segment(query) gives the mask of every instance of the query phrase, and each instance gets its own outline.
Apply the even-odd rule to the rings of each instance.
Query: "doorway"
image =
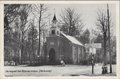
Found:
[[[55,63],[55,51],[52,47],[49,52],[49,64],[54,65]]]

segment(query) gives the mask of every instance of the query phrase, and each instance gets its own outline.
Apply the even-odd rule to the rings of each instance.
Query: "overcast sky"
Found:
[[[106,6],[107,2],[106,4],[50,4],[46,5],[48,6],[50,11],[49,11],[52,16],[54,15],[54,8],[55,10],[55,11],[57,19],[60,19],[60,15],[62,10],[64,11],[65,8],[71,8],[75,9],[76,12],[82,14],[82,17],[81,17],[83,21],[86,25],[85,24],[85,28],[92,29],[90,28],[94,29],[96,27],[95,22],[96,22],[97,14],[98,9],[102,9],[106,10],[107,8],[107,4]],[[114,4],[109,4],[109,8],[111,13],[112,20],[115,26],[116,18],[116,5]],[[51,18],[52,20],[52,17]]]

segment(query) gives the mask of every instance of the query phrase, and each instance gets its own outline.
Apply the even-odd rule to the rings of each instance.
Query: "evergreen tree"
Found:
[[[90,33],[88,29],[86,29],[80,37],[79,39],[83,44],[88,43],[90,43]]]

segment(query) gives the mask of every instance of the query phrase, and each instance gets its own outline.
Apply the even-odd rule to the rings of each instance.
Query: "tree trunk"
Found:
[[[22,35],[21,46],[21,65],[24,60],[24,54],[23,51],[24,53],[23,49],[24,47],[23,43],[24,45],[23,33],[22,31]]]
[[[110,62],[109,60],[110,66],[110,73],[112,73],[112,61],[111,52],[110,48],[111,50],[110,41],[110,24],[109,19],[110,19],[109,15],[109,11],[108,4],[107,5],[107,12],[108,24],[108,42],[109,50]]]
[[[33,30],[34,30],[32,26],[32,61],[34,61],[34,47],[33,44],[34,46],[33,39]]]
[[[108,64],[107,63],[106,52],[106,30],[103,35],[104,44],[103,48],[104,46],[104,57],[103,55],[104,59],[104,65]]]
[[[40,41],[41,37],[40,39],[41,31],[41,22],[42,10],[42,5],[40,5],[40,10],[39,23],[39,44],[38,51],[38,55],[40,55],[40,50],[41,52],[40,48],[41,44],[41,39]]]

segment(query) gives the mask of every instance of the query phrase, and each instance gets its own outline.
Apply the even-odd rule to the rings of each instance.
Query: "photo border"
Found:
[[[65,78],[74,79],[79,79],[77,78],[84,79],[89,79],[87,78],[92,79],[109,79],[107,78],[111,79],[115,78],[116,79],[120,79],[120,74],[119,76],[120,72],[120,51],[119,53],[120,49],[119,51],[120,47],[120,41],[119,43],[120,37],[120,33],[119,29],[120,31],[119,25],[120,27],[119,22],[120,22],[119,20],[120,16],[119,15],[120,11],[119,8],[119,4],[120,2],[119,1],[92,1],[88,0],[90,1],[69,1],[70,2],[68,3],[68,1],[4,1],[0,1],[0,8],[1,12],[0,16],[1,14],[0,21],[0,38],[1,36],[0,45],[0,49],[1,47],[0,52],[1,52],[0,59],[0,73],[1,71],[0,76],[1,79],[2,79],[6,78],[4,79],[19,79],[17,78],[21,79],[26,78],[34,79],[38,78],[45,79],[52,79],[50,78],[54,79],[58,78],[56,79],[67,79]],[[117,60],[116,69],[116,76],[73,76],[75,77],[71,76],[50,76],[42,77],[44,76],[40,77],[31,77],[27,76],[23,77],[5,77],[4,66],[4,17],[3,19],[4,15],[4,4],[38,4],[40,3],[51,4],[77,4],[75,3],[80,4],[94,4],[98,3],[99,4],[103,3],[103,4],[105,3],[106,5],[106,2],[109,3],[116,4],[116,52],[117,50],[116,55],[117,55],[116,59],[117,57],[116,62]]]

